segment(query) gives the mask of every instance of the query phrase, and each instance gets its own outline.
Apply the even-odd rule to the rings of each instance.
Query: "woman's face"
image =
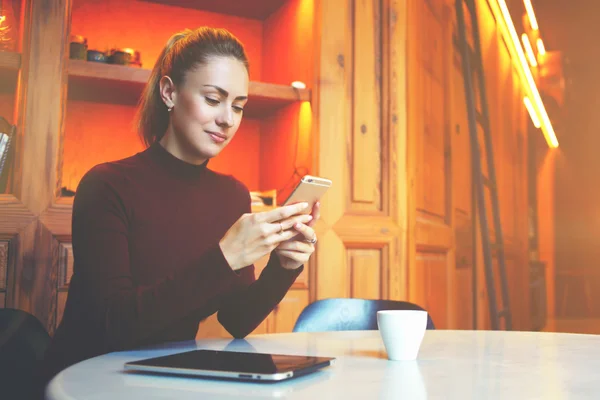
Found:
[[[175,87],[169,78],[163,77],[161,84],[161,94],[168,107],[172,106],[169,126],[165,135],[159,142],[171,153],[184,161],[194,164],[200,164],[219,154],[232,139],[237,131],[242,119],[243,109],[247,101],[249,77],[247,70],[243,63],[232,57],[214,57],[207,63],[187,72],[182,83]]]

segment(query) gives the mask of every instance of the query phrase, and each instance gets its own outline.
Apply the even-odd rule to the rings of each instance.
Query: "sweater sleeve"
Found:
[[[103,179],[103,174],[91,172],[83,179],[77,190],[73,210],[73,248],[75,264],[74,274],[84,282],[83,287],[90,292],[86,298],[91,299],[86,318],[102,331],[103,346],[107,352],[136,346],[149,336],[162,330],[239,285],[239,277],[229,266],[217,243],[204,253],[200,260],[150,286],[140,286],[133,279],[129,261],[128,238],[129,219],[124,199],[108,179]]]
[[[240,281],[238,281],[238,288],[223,301],[218,312],[218,319],[222,326],[235,338],[243,338],[252,332],[269,314],[282,299],[305,267],[303,266],[294,270],[287,270],[282,267],[276,254],[272,252],[266,266],[256,281],[254,274],[254,266],[249,266],[240,270]],[[244,214],[251,211],[249,194],[246,188],[246,195],[247,201],[244,208]]]

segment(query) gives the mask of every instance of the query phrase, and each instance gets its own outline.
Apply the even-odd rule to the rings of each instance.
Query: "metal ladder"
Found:
[[[512,331],[512,315],[509,303],[509,299],[504,252],[504,245],[499,212],[498,192],[494,164],[492,143],[481,50],[479,30],[475,0],[455,0],[455,5],[458,28],[458,44],[460,49],[463,69],[464,86],[467,105],[471,150],[473,186],[478,214],[480,229],[490,316],[492,329],[497,330],[501,329],[500,319],[504,317],[504,328]],[[502,302],[500,311],[497,302],[492,251],[496,251],[501,288]],[[489,191],[492,209],[495,237],[495,243],[491,243],[489,226],[486,210],[486,201],[485,190]],[[472,48],[467,39],[465,19],[463,4],[469,9],[474,48]],[[483,175],[478,126],[483,132],[485,153],[487,161],[487,177]],[[477,81],[477,85],[481,110],[476,109],[477,103],[473,85],[473,77]]]

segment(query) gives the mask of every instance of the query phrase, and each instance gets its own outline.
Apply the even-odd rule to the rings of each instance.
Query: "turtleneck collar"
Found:
[[[202,164],[198,165],[191,164],[176,157],[166,150],[159,142],[155,142],[145,151],[152,160],[172,174],[178,177],[188,179],[193,179],[202,176],[207,170],[208,160]]]

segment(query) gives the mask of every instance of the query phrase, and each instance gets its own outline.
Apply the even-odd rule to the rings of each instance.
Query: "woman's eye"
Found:
[[[237,113],[242,113],[243,111],[243,107],[235,106],[233,106],[234,111]]]
[[[219,104],[219,100],[207,97],[206,96],[206,100],[208,104],[213,105],[217,105]]]

